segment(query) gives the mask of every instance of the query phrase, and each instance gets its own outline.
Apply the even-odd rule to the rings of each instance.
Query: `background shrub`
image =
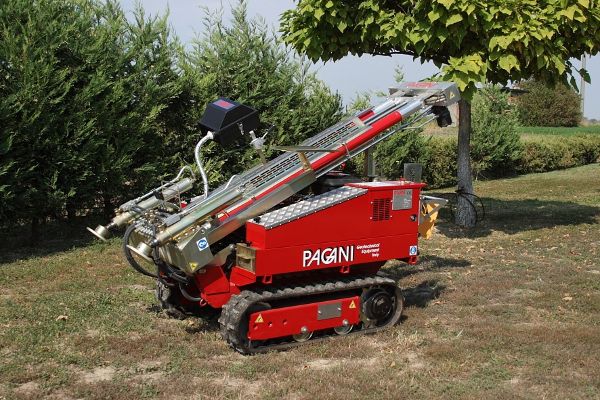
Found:
[[[558,84],[553,88],[540,81],[534,80],[528,80],[519,84],[520,88],[528,92],[517,97],[516,100],[520,125],[529,126],[572,127],[578,126],[581,121],[582,117],[580,106],[580,96],[571,88],[563,84]]]
[[[4,226],[29,220],[34,228],[48,217],[72,216],[99,206],[110,210],[114,202],[138,192],[152,180],[160,179],[165,172],[162,143],[168,129],[167,116],[177,114],[174,107],[179,103],[182,87],[175,69],[178,47],[169,37],[165,18],[146,19],[139,10],[134,19],[129,21],[114,1],[102,2],[89,1],[67,2],[55,0],[15,0],[0,2],[0,134],[2,146],[0,161],[0,220]]]
[[[565,137],[540,135],[540,137],[523,140],[522,148],[515,170],[519,173],[538,173],[590,164],[600,162],[600,135],[578,135]],[[433,137],[428,143],[428,156],[427,161],[424,165],[424,180],[430,189],[456,185],[456,138],[447,138]]]
[[[428,165],[429,153],[428,142],[431,140],[421,135],[422,129],[410,129],[392,135],[377,146],[374,155],[377,165],[377,173],[383,177],[390,179],[397,179],[403,176],[404,169],[403,165],[407,162],[416,162]]]
[[[517,118],[515,108],[508,102],[508,94],[502,92],[498,86],[487,86],[477,91],[472,102],[472,124],[471,147],[472,170],[475,178],[487,176],[501,176],[514,173],[516,166],[521,155],[521,148],[520,137],[517,131]]]
[[[427,161],[424,165],[423,170],[423,180],[428,184],[428,188],[434,188],[447,187],[456,185],[456,179],[457,167],[456,158],[458,142],[456,137],[446,138],[433,137],[428,143],[428,152]]]

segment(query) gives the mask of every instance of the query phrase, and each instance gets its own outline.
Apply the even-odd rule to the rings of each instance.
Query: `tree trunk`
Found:
[[[67,221],[72,222],[75,220],[77,212],[77,207],[75,203],[71,201],[66,202]]]
[[[31,219],[30,232],[30,244],[33,245],[39,243],[40,233],[40,221],[38,217],[34,217]]]
[[[105,191],[104,200],[104,207],[103,211],[104,215],[104,218],[109,219],[113,216],[115,210],[113,209],[115,208]]]
[[[457,225],[465,227],[474,227],[476,223],[476,211],[474,207],[473,187],[470,154],[471,118],[471,103],[463,99],[459,101],[459,122],[458,145],[457,168],[457,177],[458,183],[457,191],[458,195],[455,221]]]
[[[376,167],[374,156],[374,152],[375,148],[371,147],[364,152],[363,171],[363,175],[368,178],[369,181],[373,181],[376,176],[377,176]]]

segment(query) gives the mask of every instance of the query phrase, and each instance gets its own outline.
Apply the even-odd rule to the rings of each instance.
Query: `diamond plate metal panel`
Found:
[[[265,227],[266,229],[270,229],[311,214],[359,196],[364,194],[369,190],[362,188],[357,188],[345,186],[314,197],[262,215],[258,224]]]

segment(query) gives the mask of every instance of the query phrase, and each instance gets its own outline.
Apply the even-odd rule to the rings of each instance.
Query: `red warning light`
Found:
[[[233,104],[221,99],[218,100],[213,103],[213,104],[227,110],[235,106]]]

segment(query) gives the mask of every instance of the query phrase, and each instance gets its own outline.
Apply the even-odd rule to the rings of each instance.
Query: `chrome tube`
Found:
[[[138,205],[139,202],[153,195],[157,191],[161,190],[179,181],[181,177],[186,170],[190,173],[192,181],[195,181],[195,175],[192,168],[190,166],[186,165],[179,170],[178,174],[174,178],[160,186],[135,199],[129,201],[119,206],[119,209],[123,211],[129,211],[130,208],[135,205]]]
[[[98,238],[105,241],[110,235],[109,230],[114,228],[121,227],[145,211],[159,206],[165,202],[192,188],[195,181],[193,178],[184,178],[164,189],[161,194],[161,200],[155,196],[149,197],[134,205],[135,207],[131,206],[125,211],[118,213],[106,227],[99,225],[94,229],[87,228],[88,231]],[[146,195],[141,197],[147,197]]]
[[[138,203],[136,209],[140,209],[141,211],[145,211],[154,208],[167,201],[192,188],[193,186],[194,180],[190,178],[185,178],[163,190],[161,194],[162,200],[154,196],[146,199]],[[140,212],[136,210],[129,210],[131,211],[126,211],[114,217],[112,223],[116,226],[122,226],[134,217],[140,214]]]

